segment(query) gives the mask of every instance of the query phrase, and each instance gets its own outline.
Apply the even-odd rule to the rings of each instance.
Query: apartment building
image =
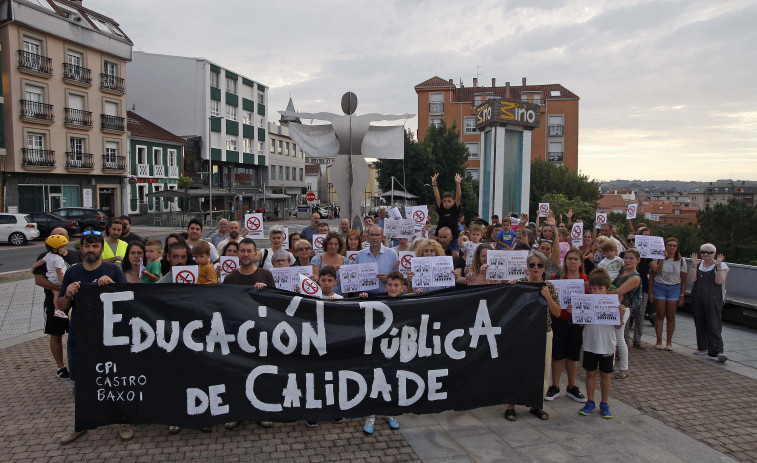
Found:
[[[84,7],[81,1],[53,0],[0,0],[0,41],[4,110],[3,121],[6,152],[2,159],[5,174],[2,178],[3,209],[7,211],[31,212],[78,206],[98,208],[110,216],[121,214],[121,186],[127,170],[125,79],[126,64],[131,58],[132,42],[113,19]]]
[[[713,207],[717,204],[726,204],[732,200],[741,200],[752,206],[757,205],[757,183],[743,181],[721,180],[723,181],[711,182],[705,186],[695,188],[689,194],[691,207],[702,210],[709,207]]]
[[[250,78],[216,64],[206,59],[140,52],[134,52],[133,58],[127,67],[132,78],[127,83],[127,100],[129,108],[174,134],[190,140],[184,158],[184,175],[194,178],[196,186],[210,193],[208,187],[212,185],[213,209],[219,211],[233,209],[235,198],[242,197],[246,207],[256,209],[262,205],[264,195],[263,184],[268,177],[267,115],[268,87]],[[209,193],[202,200],[204,211],[209,209]],[[209,174],[212,170],[212,184]]]
[[[290,138],[288,126],[289,122],[301,122],[295,116],[281,116],[279,124],[268,122],[269,148],[269,175],[266,181],[266,209],[273,210],[278,206],[283,210],[290,210],[298,204],[304,204],[303,196],[306,191],[305,170],[306,153]],[[296,112],[291,97],[285,110],[289,112]]]
[[[415,86],[418,104],[418,140],[425,138],[429,126],[441,124],[443,119],[449,127],[455,122],[460,132],[460,140],[466,144],[470,153],[467,169],[474,179],[479,179],[481,144],[481,136],[476,127],[477,123],[475,108],[490,99],[495,98],[514,99],[540,105],[540,118],[543,123],[531,133],[531,160],[541,159],[565,166],[577,172],[578,167],[578,131],[579,97],[560,84],[548,84],[528,85],[524,77],[521,86],[511,86],[509,82],[502,86],[496,86],[496,79],[492,78],[491,87],[479,86],[478,79],[474,77],[472,86],[456,85],[452,79],[446,80],[435,76]]]

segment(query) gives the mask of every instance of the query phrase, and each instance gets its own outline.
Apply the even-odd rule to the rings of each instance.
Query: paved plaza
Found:
[[[72,427],[73,403],[69,384],[56,378],[47,338],[42,333],[42,291],[30,279],[0,283],[0,389],[4,392],[0,414],[0,461],[264,461],[287,462],[355,461],[393,462],[397,461],[450,462],[545,461],[644,461],[667,462],[757,461],[757,330],[733,326],[724,327],[726,351],[732,359],[724,365],[692,355],[693,323],[689,314],[679,313],[674,352],[654,351],[651,325],[644,323],[646,351],[630,350],[630,378],[614,381],[610,401],[615,418],[606,421],[597,414],[585,418],[576,414],[580,406],[564,396],[544,405],[552,419],[543,422],[528,414],[526,408],[518,407],[518,420],[512,424],[503,419],[504,406],[487,407],[466,412],[448,412],[431,415],[401,415],[401,430],[392,432],[380,419],[373,437],[362,436],[362,420],[346,420],[343,424],[324,423],[313,429],[302,423],[278,423],[268,430],[248,422],[231,431],[216,426],[210,434],[188,429],[177,435],[169,435],[165,426],[149,425],[135,426],[136,437],[130,442],[121,442],[115,425],[90,431],[69,446],[61,446],[58,439]]]

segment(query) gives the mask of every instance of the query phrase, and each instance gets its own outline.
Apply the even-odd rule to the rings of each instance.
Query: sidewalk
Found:
[[[580,417],[577,412],[581,405],[563,396],[544,405],[552,419],[543,422],[530,415],[525,407],[517,407],[518,419],[514,424],[503,419],[504,405],[463,412],[400,416],[401,432],[392,432],[380,419],[373,437],[362,436],[362,420],[347,420],[344,424],[323,423],[316,429],[307,428],[304,423],[277,423],[269,430],[248,422],[229,432],[218,426],[209,434],[187,429],[176,435],[168,435],[166,426],[148,425],[135,426],[136,437],[131,442],[121,443],[115,425],[91,431],[69,446],[60,446],[58,440],[72,425],[73,405],[68,384],[56,378],[46,336],[42,336],[42,293],[30,279],[0,284],[0,372],[0,386],[5,404],[0,410],[0,461],[210,461],[248,461],[252,459],[277,462],[362,461],[484,462],[503,461],[669,461],[757,461],[757,364],[757,332],[733,326],[724,327],[725,348],[733,360],[723,364],[692,356],[693,322],[687,313],[678,314],[675,352],[630,349],[631,377],[613,383],[611,402],[614,418],[606,421],[599,416]],[[646,321],[644,342],[653,342],[651,326]]]

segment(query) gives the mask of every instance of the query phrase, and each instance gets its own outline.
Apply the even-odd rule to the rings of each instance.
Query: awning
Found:
[[[386,192],[379,195],[380,197],[384,197],[391,198],[393,193],[394,198],[416,199],[420,197],[405,192],[400,190],[395,190],[392,194],[391,190],[390,192]]]
[[[265,199],[291,199],[290,195],[273,193],[266,192],[264,195]]]
[[[186,194],[182,191],[174,189],[167,189],[160,191],[149,193],[145,196],[152,198],[186,198],[192,194]]]
[[[190,189],[188,194],[192,197],[209,197],[210,190],[206,188],[202,188],[200,189]],[[235,193],[227,191],[212,190],[212,195],[216,197],[231,197],[235,196]]]

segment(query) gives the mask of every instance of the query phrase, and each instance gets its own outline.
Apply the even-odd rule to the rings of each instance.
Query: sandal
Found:
[[[658,350],[662,350],[665,348],[661,345],[663,344],[655,344],[655,349]]]
[[[536,408],[533,408],[529,410],[529,412],[541,420],[548,420],[549,416],[544,410]]]
[[[630,374],[626,371],[619,371],[614,377],[614,379],[622,380],[628,378]]]
[[[672,344],[668,344],[665,348],[666,351],[673,351],[673,347]]]
[[[516,421],[517,417],[516,412],[514,409],[506,409],[504,416],[506,420],[511,421]]]

